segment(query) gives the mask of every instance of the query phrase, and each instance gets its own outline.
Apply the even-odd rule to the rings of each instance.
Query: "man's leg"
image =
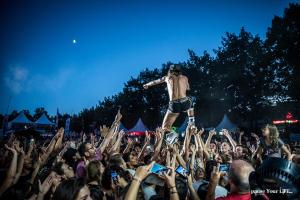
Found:
[[[194,112],[194,108],[191,108],[187,110],[187,112],[189,119],[189,123],[194,124],[195,123]]]
[[[171,111],[167,110],[167,111],[164,118],[162,126],[163,130],[167,131],[171,131],[171,128],[173,124],[179,115],[179,113],[172,113]]]

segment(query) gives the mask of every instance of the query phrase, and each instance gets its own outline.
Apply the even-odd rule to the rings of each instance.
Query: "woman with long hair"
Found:
[[[284,143],[279,137],[279,132],[276,126],[275,125],[267,124],[262,130],[262,136],[264,136],[260,139],[260,143],[258,148],[254,154],[253,153],[253,158],[256,154],[259,159],[263,159],[267,157],[282,157],[282,150],[285,155],[286,155],[288,160],[292,160],[292,156],[290,152],[284,144]]]

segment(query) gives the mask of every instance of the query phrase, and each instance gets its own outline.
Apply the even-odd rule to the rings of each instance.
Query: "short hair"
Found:
[[[94,160],[95,161],[91,161],[88,165],[87,168],[87,178],[88,182],[95,181],[96,181],[100,183],[101,174],[100,172],[100,168],[101,164],[100,161]]]
[[[230,167],[229,172],[229,178],[231,182],[235,185],[240,192],[249,192],[250,190],[249,176],[252,171],[254,171],[252,165],[247,162],[243,160],[236,160],[232,163],[238,163],[236,167],[237,168],[234,168]]]
[[[72,200],[76,199],[76,198],[79,193],[79,192],[85,185],[84,179],[80,178],[78,179],[72,178],[64,181],[57,187],[53,195],[53,200],[62,200],[60,199],[68,200]]]
[[[86,147],[87,142],[84,142],[80,144],[78,148],[78,152],[81,157],[83,157],[85,155]]]

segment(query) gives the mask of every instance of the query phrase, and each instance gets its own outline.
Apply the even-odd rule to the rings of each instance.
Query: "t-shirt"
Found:
[[[263,156],[268,157],[281,157],[281,149],[284,144],[284,142],[280,139],[278,139],[278,142],[277,147],[272,147],[272,145],[267,145],[264,139],[262,137],[260,140],[260,145],[263,149]]]
[[[76,170],[76,177],[79,178],[84,178],[86,175],[86,166],[84,161],[80,161],[77,165]],[[100,149],[97,149],[95,155],[95,156],[93,160],[100,160],[102,159],[102,155]]]
[[[251,193],[241,194],[237,194],[231,193],[224,197],[219,197],[214,200],[251,200]]]

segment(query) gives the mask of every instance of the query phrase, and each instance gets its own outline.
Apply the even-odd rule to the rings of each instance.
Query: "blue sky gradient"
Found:
[[[187,49],[191,49],[201,55],[205,49],[212,54],[212,50],[221,45],[221,39],[227,31],[238,33],[243,25],[246,30],[265,38],[266,31],[274,15],[282,16],[284,9],[290,1],[281,0],[263,1],[237,1],[126,1],[64,1],[12,1],[2,2],[0,8],[0,113],[6,113],[9,104],[8,112],[14,110],[28,109],[32,111],[37,107],[45,107],[50,114],[55,114],[57,107],[63,113],[73,114],[89,107],[94,106],[106,96],[110,96],[121,91],[125,82],[147,67],[151,69],[169,61],[175,62],[186,61],[188,57]]]

